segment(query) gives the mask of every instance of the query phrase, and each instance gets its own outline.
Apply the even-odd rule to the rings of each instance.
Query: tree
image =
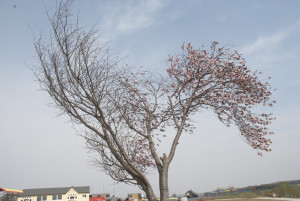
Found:
[[[281,185],[273,189],[273,190],[277,195],[278,197],[295,198],[299,198],[300,196],[300,192],[293,186],[286,182],[283,182]]]
[[[0,194],[0,201],[15,201],[17,196],[15,195],[17,194],[11,193],[3,192],[5,193]]]
[[[160,195],[162,201],[167,201],[169,196],[168,181],[168,169],[174,157],[182,133],[193,132],[194,127],[191,122],[192,115],[203,109],[215,112],[220,120],[228,126],[235,125],[239,128],[241,135],[247,143],[257,150],[270,151],[269,146],[272,142],[265,137],[271,133],[266,127],[272,120],[272,114],[257,114],[251,111],[256,105],[271,106],[276,102],[270,99],[271,93],[270,83],[259,80],[257,72],[252,73],[245,64],[245,59],[236,51],[232,52],[228,49],[218,46],[218,42],[213,42],[209,50],[195,50],[190,43],[181,47],[183,51],[182,55],[178,57],[169,56],[169,65],[166,76],[149,73],[142,68],[135,71],[131,70],[125,66],[121,66],[118,57],[111,55],[107,45],[99,42],[100,36],[95,29],[85,29],[79,26],[77,18],[76,24],[72,22],[72,2],[68,0],[59,4],[53,15],[48,14],[52,32],[48,38],[41,34],[39,38],[35,39],[34,46],[40,63],[32,68],[42,89],[48,93],[61,113],[69,116],[72,123],[77,124],[79,128],[84,128],[83,136],[89,148],[99,155],[96,165],[100,167],[117,182],[122,182],[138,185],[146,194],[148,199],[152,201],[156,199],[153,190],[146,173],[149,168],[154,168],[158,171]],[[166,128],[172,128],[175,134],[169,152],[159,155],[158,148],[161,138],[167,135]]]

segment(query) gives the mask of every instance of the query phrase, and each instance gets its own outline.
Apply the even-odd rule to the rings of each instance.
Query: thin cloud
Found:
[[[269,35],[260,36],[253,42],[248,44],[241,48],[241,52],[247,56],[248,61],[253,61],[249,64],[256,66],[264,66],[264,68],[277,66],[277,62],[296,60],[299,56],[299,49],[297,46],[299,45],[298,36],[300,32],[300,19],[297,22],[279,31]],[[294,41],[293,45],[291,45],[291,41]]]
[[[276,33],[276,34],[269,37],[261,36],[257,39],[255,43],[251,45],[249,45],[243,48],[245,53],[252,53],[256,51],[261,49],[266,48],[280,42],[281,41],[285,38],[288,33],[288,32],[285,31],[283,32]]]
[[[104,15],[105,17],[104,23],[102,24],[106,29],[113,30],[115,34],[118,33],[135,31],[152,26],[157,20],[157,12],[163,8],[164,4],[159,0],[147,0],[145,1],[132,1],[120,4],[120,3],[113,6],[111,4],[109,9],[107,9]]]
[[[246,45],[241,49],[247,54],[251,54],[257,52],[255,51],[267,50],[271,49],[275,46],[279,44],[284,40],[295,30],[300,27],[300,21],[297,21],[294,25],[287,27],[287,28],[276,33],[268,36],[260,36],[254,43]]]

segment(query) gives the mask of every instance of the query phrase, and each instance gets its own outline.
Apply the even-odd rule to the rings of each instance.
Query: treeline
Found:
[[[284,182],[279,186],[273,189],[272,188],[273,194],[274,192],[277,197],[296,198],[300,198],[300,188],[297,183],[294,186],[286,182]]]
[[[211,197],[232,198],[238,198],[243,197],[248,198],[265,196],[270,197],[283,197],[296,198],[300,198],[300,180],[291,180],[289,181],[281,181],[265,184],[249,186],[241,188],[236,188],[232,187],[224,189],[219,188],[217,189],[213,192],[209,192],[203,193],[204,196]]]
[[[264,191],[273,189],[277,187],[279,187],[284,183],[286,183],[292,186],[299,185],[300,185],[300,180],[291,180],[289,181],[280,181],[272,183],[266,184],[257,185],[244,187],[245,188],[241,188],[238,190],[249,190],[253,191],[257,190],[260,191]]]
[[[263,194],[266,196],[277,197],[296,198],[300,198],[300,180],[292,180],[288,181],[281,181],[267,184],[263,184],[254,186],[250,186],[243,188],[238,189],[238,191],[242,191],[241,190],[254,192],[258,194],[264,193]]]

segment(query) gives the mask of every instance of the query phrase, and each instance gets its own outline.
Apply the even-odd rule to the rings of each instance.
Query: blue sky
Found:
[[[170,193],[183,193],[191,189],[197,192],[211,191],[219,187],[233,186],[238,187],[284,180],[300,179],[300,162],[298,158],[300,151],[300,70],[299,66],[300,60],[300,1],[277,1],[273,0],[245,1],[232,0],[224,1],[209,1],[193,0],[183,1],[159,0],[129,1],[113,0],[109,1],[99,0],[81,1],[77,0],[74,4],[74,11],[78,11],[81,25],[86,27],[95,26],[102,34],[103,41],[110,41],[111,51],[123,57],[123,62],[135,67],[144,66],[150,71],[165,73],[168,54],[176,55],[180,53],[181,42],[192,42],[194,47],[207,46],[214,40],[219,41],[221,45],[226,45],[243,53],[250,69],[263,71],[263,78],[271,76],[271,85],[277,89],[273,97],[278,102],[271,110],[278,119],[269,127],[274,131],[272,151],[259,158],[254,150],[241,140],[238,130],[234,127],[227,128],[218,121],[214,114],[203,111],[194,118],[197,128],[195,134],[183,136],[176,156],[170,168]],[[93,193],[106,191],[123,197],[128,193],[139,191],[136,187],[116,184],[102,172],[90,166],[90,155],[84,147],[84,141],[77,135],[65,116],[57,117],[57,110],[48,106],[51,101],[46,93],[39,91],[39,84],[35,82],[29,66],[37,63],[33,48],[33,34],[39,34],[42,30],[46,35],[49,29],[45,9],[54,7],[56,1],[26,0],[0,0],[0,122],[0,149],[1,157],[0,186],[10,188],[29,188],[90,185]],[[157,174],[153,171],[149,175],[158,196]]]

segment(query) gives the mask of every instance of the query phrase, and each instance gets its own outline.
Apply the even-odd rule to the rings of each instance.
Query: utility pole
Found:
[[[114,188],[113,191],[114,189],[113,201],[116,201],[115,186],[116,183],[112,183],[114,184],[110,184],[114,186]]]

